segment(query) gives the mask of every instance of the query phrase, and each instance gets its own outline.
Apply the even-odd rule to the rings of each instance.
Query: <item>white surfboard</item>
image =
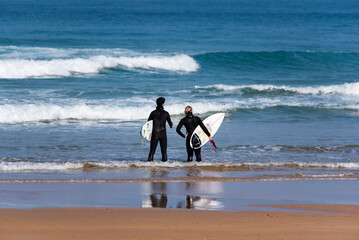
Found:
[[[223,121],[225,114],[226,113],[218,113],[210,116],[206,118],[203,122],[203,123],[206,127],[210,133],[212,137],[213,137],[219,128]],[[205,132],[204,132],[200,126],[197,126],[192,135],[190,141],[190,145],[193,149],[197,149],[201,147],[209,141],[209,139]]]
[[[151,141],[152,132],[153,126],[153,120],[151,120],[147,122],[142,126],[141,130],[141,134],[146,140]]]

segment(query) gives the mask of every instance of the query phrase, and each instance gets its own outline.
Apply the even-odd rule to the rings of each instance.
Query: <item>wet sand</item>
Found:
[[[281,207],[285,208],[326,211],[325,213],[307,212],[256,211],[248,212],[229,212],[186,210],[159,209],[121,208],[49,208],[21,210],[11,209],[0,209],[0,240],[7,240],[23,239],[32,240],[60,240],[85,239],[89,240],[96,239],[154,239],[158,240],[165,239],[181,240],[186,239],[199,240],[208,239],[245,239],[250,240],[254,239],[279,240],[354,240],[359,238],[359,205],[287,205],[283,206],[275,205],[276,208]]]
[[[175,209],[180,208],[188,208],[204,210],[236,211],[251,210],[266,210],[259,205],[276,204],[334,204],[339,205],[344,204],[359,205],[358,180],[295,180],[291,181],[249,181],[227,182],[113,182],[99,183],[88,182],[80,183],[76,182],[72,183],[0,183],[0,208],[31,208],[86,207],[131,207],[135,208],[148,207],[162,207]],[[161,199],[167,200],[165,206],[156,204]],[[269,209],[275,211],[279,209]]]

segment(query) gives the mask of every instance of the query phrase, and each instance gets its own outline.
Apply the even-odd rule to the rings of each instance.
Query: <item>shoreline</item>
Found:
[[[153,178],[132,178],[124,179],[126,178],[110,179],[103,178],[95,179],[97,178],[91,179],[0,179],[0,184],[21,183],[129,183],[134,182],[132,183],[163,182],[169,182],[167,183],[176,182],[257,182],[264,181],[262,182],[271,181],[302,181],[319,180],[317,181],[326,180],[358,180],[359,176],[326,176],[314,177],[297,174],[293,176],[289,175],[282,175],[262,177],[193,177]]]
[[[291,240],[315,239],[320,240],[352,240],[359,235],[359,205],[301,205],[289,204],[281,207],[300,210],[304,208],[326,210],[326,213],[322,213],[267,211],[254,211],[232,212],[164,209],[114,208],[42,208],[22,210],[10,209],[0,209],[0,235],[2,240],[23,239],[24,235],[29,240],[35,239],[39,240],[76,239],[145,239],[152,240],[171,239],[175,240],[184,239],[240,239],[255,240],[259,239],[274,240],[282,239]]]

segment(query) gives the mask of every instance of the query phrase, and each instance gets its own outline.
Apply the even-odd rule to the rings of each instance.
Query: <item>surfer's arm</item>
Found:
[[[181,129],[184,124],[183,120],[181,120],[176,129],[176,132],[181,136],[184,138],[186,137],[181,131]]]
[[[205,126],[200,118],[198,118],[199,120],[199,124],[204,132],[205,132],[208,137],[211,137],[211,135],[207,128]]]
[[[153,115],[151,111],[150,117],[149,115],[148,121],[153,120]]]
[[[167,120],[167,121],[171,129],[173,127],[173,123],[172,122],[169,114],[168,113]]]

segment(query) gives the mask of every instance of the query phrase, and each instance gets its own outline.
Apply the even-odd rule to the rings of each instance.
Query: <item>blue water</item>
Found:
[[[0,180],[31,179],[112,179],[194,177],[279,178],[308,177],[359,178],[359,173],[359,5],[358,1],[244,1],[196,1],[152,1],[78,0],[74,1],[34,0],[1,0],[0,8]],[[176,126],[186,105],[193,105],[194,113],[204,118],[214,113],[225,112],[226,118],[215,138],[219,153],[210,152],[210,146],[204,146],[204,163],[187,165],[184,141],[172,130],[168,130],[168,148],[169,162],[149,164],[145,162],[149,146],[141,141],[139,129],[155,106],[155,99],[160,96],[166,97],[165,108],[171,115]],[[152,175],[157,168],[164,169],[165,175]],[[159,150],[154,158],[160,159]]]

